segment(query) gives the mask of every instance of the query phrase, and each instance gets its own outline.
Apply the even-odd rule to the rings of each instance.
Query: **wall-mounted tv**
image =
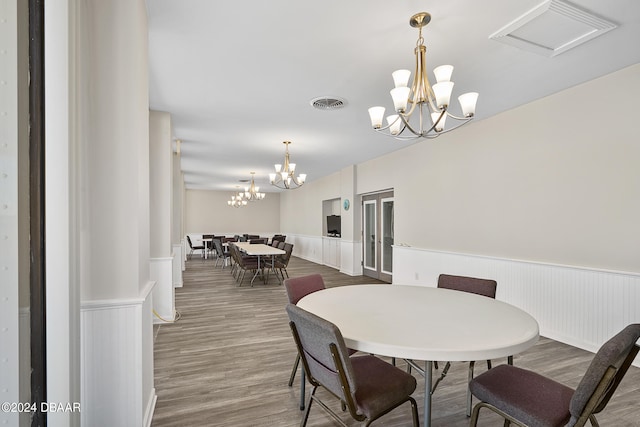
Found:
[[[327,235],[333,237],[341,237],[341,215],[328,215],[327,218]]]

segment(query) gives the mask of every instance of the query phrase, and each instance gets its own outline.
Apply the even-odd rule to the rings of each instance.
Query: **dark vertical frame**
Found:
[[[46,340],[45,267],[45,167],[44,150],[45,146],[44,71],[44,0],[29,0],[29,127],[29,178],[30,232],[30,312],[31,346],[31,399],[40,409],[40,404],[46,401]],[[46,413],[36,411],[31,418],[31,426],[46,426],[47,422]]]

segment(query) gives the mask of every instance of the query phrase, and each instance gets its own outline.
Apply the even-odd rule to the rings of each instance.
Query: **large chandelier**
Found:
[[[252,201],[261,200],[265,198],[265,193],[259,192],[259,187],[256,187],[254,181],[254,176],[255,172],[251,172],[251,177],[250,186],[245,187],[244,198],[248,201]]]
[[[294,189],[303,185],[306,179],[306,174],[299,174],[296,178],[295,172],[296,164],[290,162],[290,157],[288,147],[291,142],[289,141],[283,141],[286,147],[284,165],[280,164],[275,164],[275,169],[276,173],[269,174],[271,184],[279,188],[286,189]]]
[[[431,20],[431,15],[425,11],[411,16],[410,25],[419,29],[419,36],[415,47],[416,65],[414,79],[412,85],[408,86],[409,79],[411,74],[410,70],[398,70],[391,74],[394,80],[395,88],[390,91],[393,101],[396,114],[389,115],[386,119],[387,125],[383,126],[384,107],[377,106],[368,109],[374,130],[401,140],[408,140],[420,138],[433,138],[457,128],[473,119],[478,93],[474,92],[466,93],[458,97],[461,106],[462,116],[457,116],[451,113],[449,109],[450,99],[454,83],[450,80],[453,69],[452,65],[443,65],[434,69],[436,84],[430,85],[425,65],[426,49],[422,32],[422,27],[426,26]],[[452,127],[445,128],[447,117],[456,121]],[[417,117],[413,122],[409,122],[414,113]]]

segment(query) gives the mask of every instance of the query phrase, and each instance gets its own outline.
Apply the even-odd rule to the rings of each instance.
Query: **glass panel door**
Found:
[[[363,217],[363,240],[364,250],[363,265],[365,270],[370,270],[377,271],[377,247],[376,243],[377,239],[376,206],[376,200],[370,200],[368,201],[364,201]]]
[[[394,206],[393,191],[380,193],[363,196],[362,240],[363,244],[363,275],[388,282],[392,282],[394,231]]]
[[[381,272],[390,275],[392,274],[393,256],[392,246],[394,243],[394,202],[393,198],[385,198],[380,201],[382,206],[381,213],[381,232],[382,236],[381,247],[381,256],[382,260],[381,264]]]

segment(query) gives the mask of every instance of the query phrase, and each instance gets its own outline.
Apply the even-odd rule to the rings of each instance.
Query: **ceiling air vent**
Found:
[[[615,24],[567,2],[559,0],[547,0],[490,36],[489,38],[498,41],[526,50],[550,57],[555,56],[605,33],[617,27]]]
[[[346,101],[343,99],[335,97],[324,96],[322,97],[318,97],[311,100],[310,103],[314,108],[321,110],[333,110],[341,108],[346,105]]]

